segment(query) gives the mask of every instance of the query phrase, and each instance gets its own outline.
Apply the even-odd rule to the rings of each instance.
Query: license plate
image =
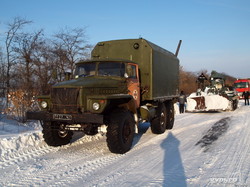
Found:
[[[66,114],[53,114],[53,119],[60,120],[72,120],[72,115]]]

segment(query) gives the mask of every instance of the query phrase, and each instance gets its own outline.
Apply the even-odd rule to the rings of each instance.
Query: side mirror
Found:
[[[129,77],[127,73],[125,73],[124,76],[126,78],[128,78]]]

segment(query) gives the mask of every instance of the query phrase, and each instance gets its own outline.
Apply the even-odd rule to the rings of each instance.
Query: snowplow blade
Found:
[[[205,97],[202,96],[200,97],[193,98],[196,102],[195,110],[205,110],[206,109],[205,102]]]
[[[229,109],[230,103],[230,101],[226,98],[222,96],[218,95],[209,95],[205,96],[187,97],[187,106],[186,111],[190,112],[207,111],[220,111],[224,110]]]

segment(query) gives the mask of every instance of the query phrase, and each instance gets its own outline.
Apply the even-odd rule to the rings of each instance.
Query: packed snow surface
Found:
[[[177,114],[176,116],[174,128],[160,135],[152,134],[148,123],[140,124],[139,132],[135,137],[132,149],[127,153],[122,155],[110,153],[107,147],[105,137],[99,134],[95,136],[86,136],[80,133],[75,134],[71,144],[60,147],[53,147],[47,146],[42,137],[41,129],[38,123],[35,123],[33,127],[27,127],[17,124],[13,121],[1,119],[0,124],[0,186],[96,186],[125,186],[129,187],[134,186],[167,186],[172,187],[181,186],[250,186],[250,106],[244,106],[240,101],[238,109],[232,112],[192,113]]]

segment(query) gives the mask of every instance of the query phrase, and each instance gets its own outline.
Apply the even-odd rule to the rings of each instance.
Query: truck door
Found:
[[[140,105],[140,87],[139,76],[138,65],[136,64],[128,63],[126,69],[127,77],[128,77],[127,79],[129,94],[133,96],[133,97],[136,102],[136,107],[138,108]]]

